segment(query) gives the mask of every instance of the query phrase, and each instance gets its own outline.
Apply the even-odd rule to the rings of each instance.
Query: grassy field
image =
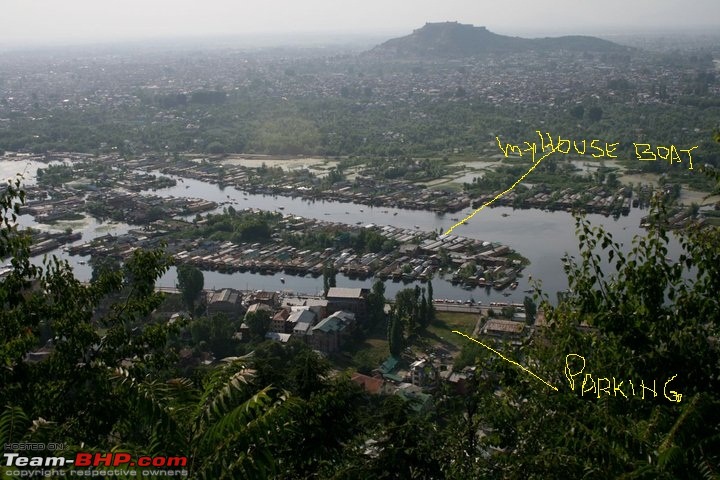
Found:
[[[470,335],[475,327],[478,318],[478,314],[446,312],[438,312],[435,320],[426,330],[415,337],[411,347],[417,354],[422,353],[424,347],[437,345],[441,346],[453,354],[457,354],[467,340],[451,331],[457,330]],[[331,360],[335,367],[339,369],[349,368],[368,372],[377,367],[389,357],[389,348],[387,340],[387,324],[383,322],[375,327],[365,339],[349,345],[342,352],[332,356]]]
[[[350,344],[339,353],[334,355],[330,359],[336,368],[342,369],[349,368],[368,372],[373,369],[380,366],[390,355],[387,337],[387,322],[380,322],[368,335],[364,340]]]
[[[444,344],[446,348],[452,351],[458,350],[468,341],[459,335],[452,333],[454,329],[470,335],[474,329],[478,318],[478,314],[446,312],[438,312],[436,315],[436,321],[427,327],[427,331],[423,337]]]
[[[447,190],[459,193],[461,193],[463,189],[463,185],[458,183],[453,183],[452,180],[445,180],[447,181],[436,183],[430,186],[428,183],[428,188],[433,189],[438,189]]]

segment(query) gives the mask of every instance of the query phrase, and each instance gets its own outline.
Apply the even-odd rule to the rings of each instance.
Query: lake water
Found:
[[[554,298],[554,293],[566,289],[567,284],[561,260],[566,252],[576,256],[578,252],[574,218],[568,212],[549,212],[536,209],[514,210],[509,207],[485,208],[465,224],[458,227],[452,232],[464,236],[508,245],[529,259],[531,263],[524,271],[517,290],[507,290],[511,295],[507,297],[492,289],[476,289],[469,291],[436,277],[433,281],[435,297],[467,300],[523,302],[524,290],[532,288],[530,278],[541,281],[543,290]],[[248,194],[230,187],[223,189],[206,182],[170,176],[179,181],[176,186],[148,193],[163,196],[190,196],[214,201],[222,204],[219,210],[230,205],[237,209],[252,208],[275,210],[300,216],[334,222],[391,225],[412,229],[445,231],[456,222],[452,218],[464,218],[471,210],[451,214],[437,214],[432,212],[367,206],[359,204],[305,200],[298,198]],[[205,272],[205,288],[230,287],[244,289],[289,290],[307,293],[316,293],[322,291],[322,278],[300,277],[285,274],[265,275],[246,273],[223,274],[218,272]],[[602,215],[587,215],[588,219],[595,225],[601,225],[628,249],[634,235],[642,235],[645,231],[639,227],[641,218],[647,214],[647,210],[631,209],[630,214],[616,220]],[[91,218],[84,222],[65,222],[50,228],[63,229],[67,226],[83,231],[83,241],[108,232],[119,234],[127,231],[130,226],[123,224],[101,224]],[[76,266],[76,275],[84,281],[90,277],[89,267],[80,263],[88,260],[56,252]],[[373,280],[352,280],[338,274],[338,286],[357,287],[371,287]],[[171,270],[157,282],[162,286],[175,286],[175,269]],[[397,291],[410,285],[388,281],[386,285],[387,295],[393,295]],[[679,253],[679,243],[672,237],[669,256],[674,259]],[[0,173],[11,170],[7,163],[21,165],[19,162],[0,162]],[[34,225],[33,220],[26,215],[20,219],[25,225]],[[26,178],[35,173],[28,168]]]

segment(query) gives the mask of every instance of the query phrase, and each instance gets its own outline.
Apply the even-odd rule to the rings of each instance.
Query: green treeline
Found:
[[[0,131],[0,150],[24,150],[40,153],[48,151],[113,152],[133,156],[154,152],[249,153],[285,155],[358,156],[380,161],[389,158],[401,159],[390,167],[385,163],[368,165],[388,179],[401,178],[418,181],[450,173],[447,163],[439,158],[496,155],[500,153],[493,144],[496,134],[516,144],[534,136],[537,129],[574,138],[598,138],[620,143],[616,152],[625,166],[636,171],[665,173],[693,187],[707,190],[710,186],[702,177],[687,170],[686,165],[671,165],[666,161],[641,162],[636,159],[633,141],[667,146],[671,142],[682,148],[698,145],[693,154],[693,163],[720,166],[720,152],[703,131],[697,133],[687,129],[678,137],[677,125],[714,124],[717,109],[678,105],[639,105],[629,110],[624,104],[604,104],[602,118],[597,120],[584,119],[578,124],[576,108],[571,105],[492,105],[477,99],[471,102],[417,100],[412,107],[404,103],[389,101],[372,108],[344,98],[294,98],[279,100],[238,90],[221,102],[189,103],[163,107],[154,100],[120,111],[88,108],[78,111],[70,109],[54,110],[32,120],[16,118]],[[148,119],[157,113],[159,108],[173,112],[168,118],[150,123]],[[188,119],[198,118],[196,128],[188,128]],[[427,158],[418,164],[410,158]],[[653,132],[638,134],[633,131]]]
[[[282,239],[283,244],[302,249],[320,251],[330,248],[339,250],[350,249],[359,254],[369,253],[392,252],[400,245],[397,241],[389,239],[377,231],[364,228],[351,228],[337,224],[314,225],[308,228],[295,226],[292,221],[283,218],[283,214],[267,211],[239,211],[230,206],[221,214],[209,214],[204,217],[197,215],[192,227],[174,235],[184,238],[243,243],[252,242],[267,243],[275,236]]]
[[[373,230],[364,229],[354,232],[341,227],[318,229],[297,234],[290,234],[282,235],[288,244],[299,248],[317,250],[323,250],[327,248],[338,249],[351,249],[355,252],[362,254],[371,252],[376,253],[384,252],[388,253],[394,251],[400,245],[396,240],[392,240]]]
[[[690,104],[639,105],[631,109],[621,102],[602,104],[602,119],[583,118],[579,127],[575,104],[535,105],[493,105],[480,99],[464,102],[415,97],[413,104],[389,100],[379,106],[344,98],[297,97],[284,100],[263,95],[247,87],[226,95],[224,101],[174,103],[155,98],[121,110],[90,106],[81,110],[52,109],[33,119],[16,118],[0,131],[0,150],[106,152],[117,151],[127,154],[166,151],[177,152],[194,151],[210,153],[237,152],[271,154],[341,156],[442,157],[460,149],[466,154],[480,154],[495,150],[489,147],[497,134],[518,143],[532,136],[537,128],[570,137],[599,138],[620,143],[617,153],[633,159],[633,141],[649,142],[654,145],[665,145],[672,141],[679,146],[698,145],[698,162],[716,164],[718,159],[705,138],[705,132],[686,132],[678,139],[677,125],[713,124],[717,108],[698,109]],[[172,114],[150,123],[151,117],[164,112]],[[659,161],[641,168],[664,168]],[[652,135],[627,134],[636,131],[652,131]],[[197,126],[188,129],[188,122],[195,119]]]
[[[432,281],[428,281],[427,294],[426,289],[418,286],[401,290],[397,293],[388,317],[388,342],[391,355],[399,357],[406,343],[407,339],[426,329],[429,324],[435,319],[435,311],[433,301],[433,290]]]
[[[224,215],[208,215],[204,217],[198,216],[194,224],[196,228],[183,230],[179,235],[186,238],[203,239],[218,241],[232,241],[237,243],[252,242],[264,243],[270,240],[273,231],[282,219],[282,215],[268,211],[250,212],[236,211],[233,207],[229,207]]]

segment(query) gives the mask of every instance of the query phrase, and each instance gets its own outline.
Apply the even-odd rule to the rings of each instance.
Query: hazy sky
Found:
[[[408,0],[149,0],[0,0],[0,46],[46,43],[106,42],[121,39],[140,39],[148,37],[176,37],[237,34],[315,32],[330,33],[364,33],[405,34],[427,22],[452,20],[486,26],[491,30],[509,35],[590,33],[594,34],[665,29],[675,31],[699,27],[720,29],[720,0]]]

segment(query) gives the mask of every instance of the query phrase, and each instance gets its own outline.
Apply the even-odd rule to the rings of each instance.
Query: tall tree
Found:
[[[416,296],[417,289],[413,288],[406,288],[396,293],[395,300],[394,309],[396,317],[403,324],[405,332],[409,335],[413,335],[416,331],[417,321],[418,302]]]
[[[204,275],[198,268],[193,266],[184,264],[177,267],[177,278],[178,280],[177,287],[180,291],[183,301],[191,314],[195,314],[195,303],[203,289],[204,285]]]
[[[368,309],[370,322],[370,326],[372,327],[385,318],[385,314],[384,310],[385,306],[385,285],[381,280],[377,280],[373,285],[372,289],[368,297]]]
[[[324,296],[328,293],[330,288],[336,287],[336,276],[337,272],[332,263],[325,264],[323,271],[323,276]]]
[[[248,327],[252,339],[256,341],[262,341],[267,333],[271,323],[271,319],[270,312],[263,310],[258,310],[254,312],[250,312],[245,315],[244,322]]]
[[[434,293],[433,286],[431,278],[428,282],[427,293],[428,293],[427,297],[427,301],[429,309],[429,323],[435,320],[436,313],[434,303]]]
[[[421,329],[426,329],[429,324],[430,320],[430,311],[425,295],[425,290],[423,289],[419,306],[418,310],[418,314],[419,324]]]
[[[398,312],[394,307],[390,313],[388,328],[388,338],[390,353],[394,356],[398,356],[401,354],[403,346],[403,340],[404,332],[403,321]]]
[[[537,312],[537,306],[533,300],[530,296],[525,296],[523,304],[524,304],[524,308],[526,316],[526,322],[532,325],[535,321],[535,316]]]

